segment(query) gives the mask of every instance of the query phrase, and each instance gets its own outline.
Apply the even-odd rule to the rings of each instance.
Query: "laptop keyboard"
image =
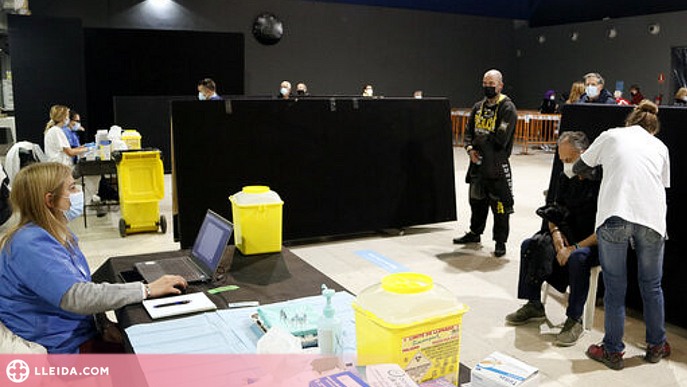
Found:
[[[188,258],[180,258],[178,259],[167,259],[158,261],[159,265],[163,272],[163,274],[168,274],[179,275],[185,278],[189,282],[195,282],[200,281],[203,279],[197,269],[193,267],[188,261]]]

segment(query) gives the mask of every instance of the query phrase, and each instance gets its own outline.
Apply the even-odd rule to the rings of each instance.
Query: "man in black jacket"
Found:
[[[502,74],[497,70],[490,70],[483,76],[483,89],[485,97],[474,105],[466,126],[464,144],[471,159],[466,178],[466,183],[470,184],[469,202],[471,207],[470,231],[463,236],[452,241],[457,244],[474,243],[480,242],[480,236],[485,229],[488,212],[490,206],[494,215],[493,238],[496,243],[495,256],[500,257],[506,254],[506,246],[509,230],[509,215],[513,212],[512,175],[508,159],[512,150],[517,119],[517,110],[510,98],[501,93],[503,86]]]
[[[590,272],[592,267],[599,265],[595,221],[597,202],[601,179],[599,170],[588,179],[573,175],[572,166],[589,145],[589,140],[583,132],[564,132],[559,139],[558,149],[559,157],[564,165],[564,171],[559,175],[554,203],[565,210],[568,214],[563,223],[555,224],[548,221],[548,228],[555,253],[555,260],[552,266],[553,270],[547,278],[537,278],[535,284],[529,271],[533,268],[524,261],[536,257],[525,257],[532,239],[526,239],[522,244],[522,251],[518,289],[518,298],[529,301],[515,312],[506,316],[506,322],[512,325],[521,325],[533,321],[543,321],[545,317],[544,307],[540,299],[542,281],[545,280],[562,293],[570,285],[570,292],[566,313],[567,317],[562,330],[557,336],[555,343],[560,346],[571,346],[576,343],[583,331],[581,320],[589,288]],[[554,260],[553,255],[548,259]]]
[[[585,92],[579,99],[578,103],[589,103],[612,104],[617,104],[616,100],[610,92],[604,88],[604,78],[598,73],[589,73],[584,76]]]

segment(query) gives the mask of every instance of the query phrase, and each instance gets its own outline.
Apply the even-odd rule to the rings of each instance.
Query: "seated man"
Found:
[[[604,78],[598,73],[589,73],[584,76],[585,92],[579,99],[578,103],[589,103],[612,104],[617,104],[616,100],[612,94],[604,88]]]
[[[563,132],[558,143],[558,154],[564,165],[564,169],[559,178],[554,202],[570,211],[566,221],[566,231],[569,235],[563,235],[558,225],[549,222],[548,227],[551,233],[553,246],[556,253],[552,274],[545,280],[562,292],[570,285],[570,292],[566,314],[567,318],[561,331],[556,338],[556,344],[562,346],[571,346],[575,344],[583,331],[581,319],[589,288],[590,268],[599,264],[596,235],[594,231],[597,200],[601,179],[585,179],[572,174],[572,166],[589,145],[588,139],[583,132]],[[518,298],[529,300],[526,304],[515,312],[506,316],[506,321],[513,325],[520,325],[533,321],[543,321],[545,317],[544,307],[540,300],[541,283],[533,283],[527,279],[529,275],[527,267],[521,261],[518,289]],[[522,256],[533,239],[527,239],[522,244]]]

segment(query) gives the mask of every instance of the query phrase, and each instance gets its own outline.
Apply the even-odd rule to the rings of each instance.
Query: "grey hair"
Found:
[[[603,85],[605,84],[604,81],[603,77],[598,73],[596,73],[592,72],[585,75],[583,78],[586,82],[587,79],[592,77],[597,78],[599,83]]]
[[[502,73],[498,70],[495,69],[491,69],[484,74],[485,78],[488,75],[494,75],[499,82],[500,83],[504,82],[503,81],[503,77]]]
[[[588,138],[584,132],[578,131],[566,131],[561,134],[558,140],[558,144],[559,146],[565,142],[568,142],[579,151],[585,150],[589,147],[590,143]]]

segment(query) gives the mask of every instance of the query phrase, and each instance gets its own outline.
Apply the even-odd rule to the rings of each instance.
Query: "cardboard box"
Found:
[[[486,358],[479,362],[471,374],[471,387],[537,387],[539,379],[538,369],[513,358],[498,352],[494,352]]]

